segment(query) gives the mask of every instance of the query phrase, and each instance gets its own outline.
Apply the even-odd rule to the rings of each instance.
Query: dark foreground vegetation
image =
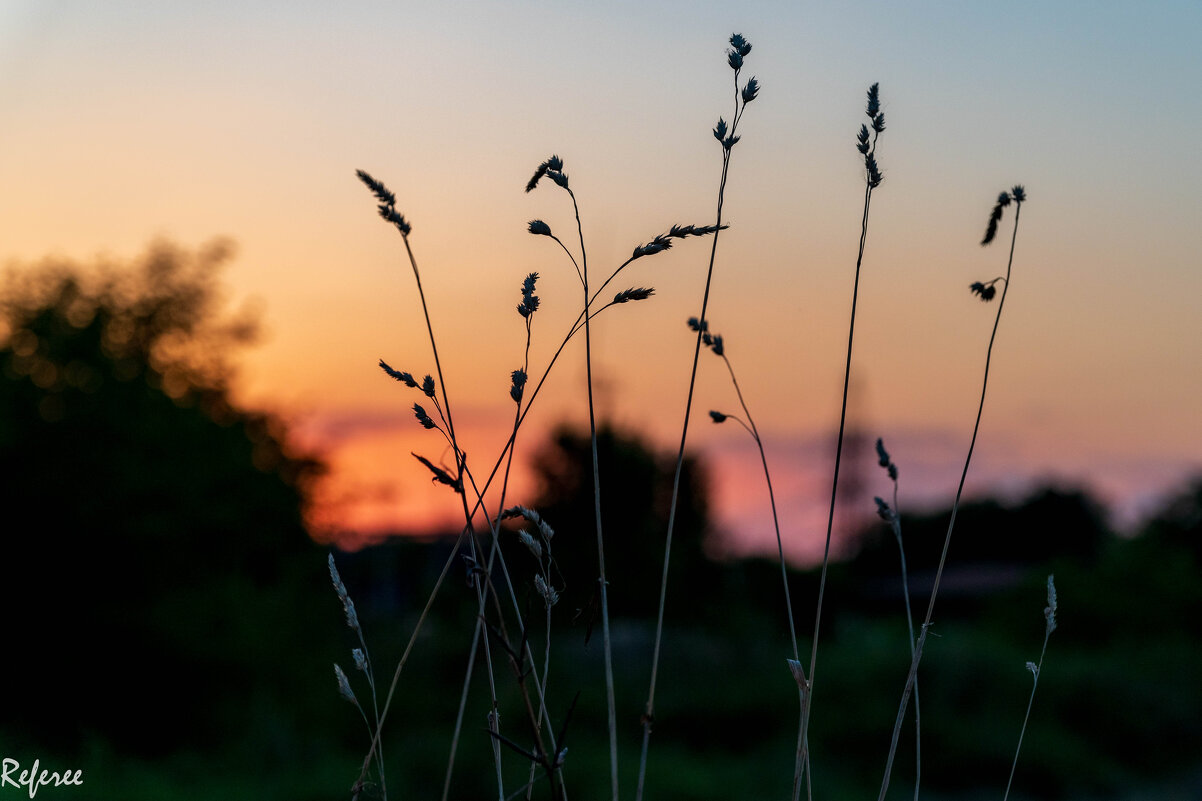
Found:
[[[21,763],[83,770],[83,786],[40,790],[39,797],[81,799],[344,798],[365,752],[366,733],[335,690],[331,666],[350,647],[326,573],[326,555],[304,532],[303,509],[320,464],[289,449],[286,429],[270,416],[237,408],[228,399],[229,352],[253,333],[250,323],[222,315],[213,278],[221,250],[190,254],[162,246],[129,270],[102,277],[63,265],[5,285],[0,349],[0,496],[5,577],[0,589],[5,627],[0,753]],[[1042,635],[1046,575],[1056,574],[1061,624],[1050,646],[1018,770],[1016,796],[1046,798],[1198,796],[1202,745],[1202,581],[1202,480],[1196,480],[1129,537],[1110,531],[1104,508],[1082,491],[1047,488],[1014,505],[988,501],[965,505],[921,675],[924,797],[999,797],[1008,773]],[[648,777],[648,798],[779,798],[789,793],[797,727],[778,568],[774,561],[715,564],[708,560],[704,465],[690,460],[685,468],[656,725],[658,770]],[[898,696],[910,660],[893,534],[882,524],[866,527],[829,577],[825,691],[817,701],[811,730],[816,798],[870,798],[878,787]],[[608,773],[606,708],[592,588],[595,574],[587,436],[563,429],[536,456],[543,492],[536,505],[557,531],[556,557],[563,574],[551,670],[565,703],[581,688],[566,768],[575,799],[606,798],[609,788],[584,779]],[[612,483],[602,512],[611,541],[613,648],[623,777],[638,758],[641,698],[655,621],[635,613],[650,610],[674,455],[657,455],[635,439],[601,429],[598,456]],[[406,671],[384,740],[389,782],[404,797],[439,795],[477,605],[459,574],[439,599]],[[337,558],[381,670],[390,673],[451,544],[404,540]],[[472,695],[452,798],[488,798],[496,794],[482,698]],[[903,518],[915,603],[922,604],[939,554],[947,512]],[[909,797],[911,735],[905,729],[891,797]],[[797,609],[813,602],[817,576],[793,576]],[[530,597],[534,562],[512,566],[519,598]]]

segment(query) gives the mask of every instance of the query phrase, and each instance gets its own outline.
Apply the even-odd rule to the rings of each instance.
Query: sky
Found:
[[[400,237],[375,215],[374,201],[353,174],[363,168],[389,186],[408,221],[460,435],[473,464],[492,465],[513,423],[508,373],[521,365],[526,330],[515,311],[522,277],[537,270],[542,306],[534,321],[530,372],[540,373],[580,308],[573,266],[551,240],[526,233],[527,221],[542,218],[571,244],[575,225],[569,198],[550,184],[522,192],[536,165],[558,153],[578,199],[590,267],[603,275],[672,223],[712,224],[722,157],[710,129],[733,110],[734,82],[723,52],[735,30],[754,44],[741,77],[756,76],[763,89],[744,115],[729,174],[709,312],[764,439],[781,503],[786,552],[800,562],[820,554],[863,196],[863,168],[854,147],[868,85],[879,81],[887,128],[876,149],[885,180],[875,193],[860,286],[849,412],[860,446],[849,458],[868,500],[889,490],[870,453],[880,435],[900,467],[903,508],[949,506],[972,429],[994,308],[971,297],[967,285],[1005,273],[1006,245],[978,246],[994,198],[1016,183],[1028,189],[968,492],[1017,495],[1045,481],[1091,488],[1128,524],[1202,468],[1202,339],[1198,155],[1201,5],[1195,2],[830,3],[768,2],[244,3],[0,2],[0,266],[20,272],[47,258],[131,260],[159,238],[193,249],[222,236],[237,246],[225,275],[231,302],[261,308],[266,340],[239,360],[238,398],[285,416],[302,442],[330,459],[320,525],[364,536],[455,521],[455,500],[429,483],[410,451],[446,461],[445,447],[412,419],[413,393],[380,373],[378,359],[419,375],[435,371],[416,290]],[[710,242],[693,239],[630,267],[617,287],[652,286],[655,296],[599,315],[593,332],[598,411],[607,419],[673,452],[679,440],[694,340],[684,321],[699,311]],[[710,425],[707,410],[736,411],[737,401],[720,359],[703,352],[689,442],[709,463],[724,552],[735,555],[776,549],[757,452],[741,428]],[[525,468],[552,425],[586,420],[583,344],[573,340],[556,366],[520,437],[510,498],[521,503],[535,492]]]

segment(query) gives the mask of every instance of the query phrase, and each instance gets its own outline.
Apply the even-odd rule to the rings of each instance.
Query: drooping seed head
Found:
[[[534,235],[553,236],[550,226],[541,220],[536,219],[530,221],[528,224],[528,232]]]
[[[728,416],[720,412],[714,410],[710,410],[709,414],[712,420],[716,424],[724,423]]]
[[[996,285],[992,282],[987,283],[975,282],[970,285],[970,291],[975,294],[979,295],[983,302],[990,302],[994,297],[996,293]]]
[[[543,551],[540,543],[527,531],[523,529],[518,532],[519,540],[541,564]]]
[[[879,497],[873,497],[877,507],[877,513],[880,518],[887,522],[892,523],[895,518],[895,514],[889,505],[889,504]]]
[[[389,376],[411,388],[417,388],[417,382],[410,373],[403,371],[399,371],[395,370],[382,360],[380,360],[379,365]]]
[[[876,441],[875,447],[878,457],[879,466],[883,467],[887,467],[891,461],[890,457],[883,444],[883,439],[879,437]]]
[[[421,405],[415,403],[413,409],[417,420],[427,430],[433,429],[437,426]]]
[[[541,575],[536,574],[534,578],[534,582],[536,590],[543,598],[547,609],[553,606],[559,601],[559,594],[553,587],[549,585]]]
[[[541,178],[548,174],[548,171],[562,172],[563,167],[563,161],[556,155],[553,156],[541,163],[528,183],[525,191],[528,193],[536,187]]]

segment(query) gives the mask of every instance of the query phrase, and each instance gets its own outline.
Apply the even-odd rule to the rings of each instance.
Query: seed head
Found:
[[[874,497],[874,500],[877,506],[877,513],[879,517],[887,522],[892,523],[895,518],[895,514],[889,505],[889,504],[879,497]]]
[[[517,307],[518,313],[524,318],[528,318],[539,308],[539,298],[533,294],[535,289],[535,284],[538,278],[538,273],[534,272],[527,275],[523,281],[521,293],[523,297],[522,301]]]
[[[546,606],[549,608],[557,603],[559,599],[559,595],[557,591],[547,583],[545,579],[540,575],[536,574],[534,578],[535,587],[538,592],[543,598]]]
[[[417,383],[410,373],[403,371],[396,371],[381,359],[378,364],[389,376],[405,384],[411,388],[417,388]]]
[[[613,304],[619,304],[634,301],[645,300],[655,293],[653,288],[643,288],[641,287],[628,289],[618,293],[614,297]]]
[[[522,529],[518,534],[519,540],[535,557],[541,563],[543,550],[539,542],[526,530]]]
[[[1055,616],[1057,611],[1057,595],[1054,583],[1054,575],[1049,575],[1047,581],[1047,588],[1048,606],[1045,608],[1044,613],[1047,624],[1047,633],[1049,634],[1056,629],[1057,625]]]
[[[996,293],[996,287],[994,282],[985,283],[979,282],[974,282],[970,287],[970,291],[975,294],[979,295],[983,302],[990,302],[994,297]]]
[[[879,83],[874,83],[869,88],[867,92],[867,103],[866,112],[868,117],[875,119],[880,110],[879,91]]]
[[[865,162],[867,175],[867,182],[871,188],[875,188],[879,186],[883,179],[878,167],[875,157],[873,153],[868,153],[865,158]]]
[[[514,370],[511,374],[511,387],[510,394],[512,399],[516,402],[520,404],[527,379],[527,375],[524,370]]]
[[[541,220],[531,220],[528,224],[528,229],[529,233],[536,235],[553,236],[552,232],[549,226]]]
[[[436,428],[436,425],[421,405],[415,403],[413,407],[417,421],[427,430]]]
[[[728,416],[720,412],[714,410],[710,410],[709,414],[712,420],[716,424],[723,423],[727,418]]]
[[[335,662],[334,668],[339,691],[343,698],[356,706],[360,706],[351,687],[348,679],[342,668]]]
[[[756,78],[753,76],[742,89],[741,93],[741,97],[744,104],[748,103],[755,99],[758,93],[760,86]]]
[[[548,171],[562,172],[563,166],[563,161],[556,155],[554,155],[542,163],[541,163],[528,183],[525,191],[528,193],[536,187],[541,178],[548,174]]]

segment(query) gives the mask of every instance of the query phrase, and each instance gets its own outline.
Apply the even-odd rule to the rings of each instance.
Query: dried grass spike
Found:
[[[358,707],[359,703],[351,687],[348,679],[342,668],[335,662],[334,668],[339,691],[343,698]]]
[[[414,403],[413,408],[417,420],[423,427],[428,430],[436,428],[436,424],[430,417],[421,405]]]
[[[758,93],[760,86],[756,78],[753,76],[742,89],[741,96],[743,103],[746,104],[754,100]]]
[[[614,296],[613,303],[618,304],[634,301],[645,300],[654,294],[654,288],[630,288],[618,293]]]
[[[1048,634],[1055,630],[1057,626],[1056,618],[1057,606],[1057,595],[1054,583],[1054,575],[1049,575],[1047,581],[1048,605],[1044,611],[1047,626],[1046,630]]]
[[[417,388],[417,382],[410,373],[403,371],[399,371],[395,370],[382,360],[380,360],[379,365],[389,376],[403,383],[412,388]]]

